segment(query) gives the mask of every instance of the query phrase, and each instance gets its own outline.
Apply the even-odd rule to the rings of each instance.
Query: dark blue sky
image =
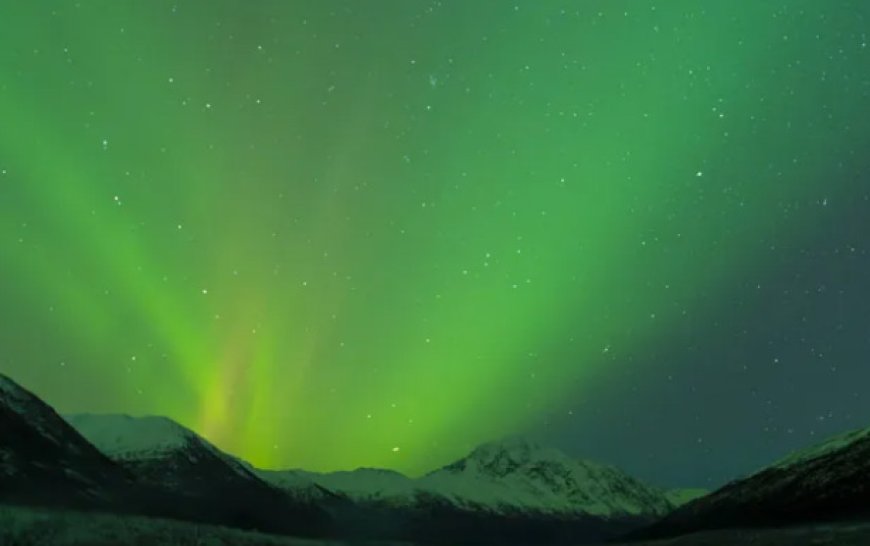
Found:
[[[815,233],[806,246],[770,247],[766,274],[736,283],[719,305],[669,338],[670,343],[629,357],[640,363],[625,369],[649,368],[668,372],[620,376],[611,388],[586,399],[579,398],[572,416],[554,416],[533,436],[576,455],[611,462],[650,481],[669,486],[715,486],[758,469],[789,453],[850,429],[870,427],[870,249],[870,175],[856,172],[848,181],[831,181],[852,188],[849,194],[838,200],[798,203]]]

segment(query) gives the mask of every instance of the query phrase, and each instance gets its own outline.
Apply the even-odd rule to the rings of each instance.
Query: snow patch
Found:
[[[76,429],[101,451],[112,458],[139,458],[146,455],[158,456],[185,448],[193,439],[194,434],[166,417],[142,417],[136,418],[125,415],[99,415],[81,414],[64,417],[68,423]]]

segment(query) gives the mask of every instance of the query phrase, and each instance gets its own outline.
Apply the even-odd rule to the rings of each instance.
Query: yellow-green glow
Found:
[[[749,0],[699,7],[697,2],[473,2],[223,1],[211,2],[21,2],[0,8],[0,270],[3,370],[15,374],[62,410],[167,414],[256,465],[321,470],[385,465],[415,474],[459,455],[471,444],[525,429],[547,413],[607,384],[611,366],[633,366],[615,357],[671,337],[683,322],[714,311],[719,293],[761,267],[762,240],[799,241],[814,228],[800,216],[770,216],[783,203],[843,192],[824,178],[845,138],[835,121],[862,114],[860,103],[839,98],[838,65],[827,56],[832,46],[811,31],[823,3],[794,2],[785,7]],[[858,31],[851,11],[824,12],[839,34]],[[804,71],[783,71],[799,58]],[[817,77],[824,59],[827,80]]]

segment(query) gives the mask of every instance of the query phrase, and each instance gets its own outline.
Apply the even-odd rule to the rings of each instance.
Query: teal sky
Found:
[[[843,388],[865,379],[868,321],[866,268],[868,109],[870,63],[864,3],[844,1],[629,2],[625,1],[226,1],[132,1],[30,2],[0,7],[0,368],[63,410],[169,415],[221,446],[264,467],[306,467],[317,471],[381,465],[416,474],[452,460],[477,443],[507,434],[527,433],[576,453],[606,457],[640,473],[678,482],[718,480],[825,431],[870,422],[870,405],[862,399],[833,410]],[[759,446],[726,464],[713,454],[717,439]],[[836,371],[817,366],[816,352],[837,355]]]

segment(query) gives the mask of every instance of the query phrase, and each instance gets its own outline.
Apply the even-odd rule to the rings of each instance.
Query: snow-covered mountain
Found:
[[[462,459],[418,479],[412,479],[394,471],[364,468],[353,471],[319,474],[297,470],[257,473],[267,481],[290,492],[315,485],[354,502],[358,510],[354,517],[373,523],[358,527],[364,535],[411,540],[429,540],[435,535],[451,540],[503,542],[581,542],[603,540],[654,521],[673,509],[664,491],[647,486],[612,467],[572,458],[557,450],[546,449],[521,439],[513,439],[483,445]]]
[[[497,512],[533,511],[559,515],[580,514],[608,519],[621,518],[655,519],[663,516],[673,509],[662,490],[644,484],[614,467],[572,458],[558,450],[545,448],[519,438],[486,444],[475,449],[470,455],[426,476],[420,480],[420,485],[428,491],[441,494],[460,506],[484,509]]]
[[[689,503],[638,535],[644,537],[666,536],[714,528],[801,524],[812,522],[869,517],[870,513],[870,429],[863,429],[836,436],[818,445],[794,453],[750,476],[733,482],[714,492]]]
[[[0,501],[46,504],[71,504],[77,506],[107,506],[123,495],[130,482],[126,472],[107,458],[77,433],[52,409],[38,398],[7,377],[0,375],[0,471]]]
[[[772,465],[772,467],[784,469],[792,468],[806,462],[821,458],[845,449],[849,449],[861,443],[870,440],[870,428],[864,428],[851,431],[838,435],[832,437],[820,443],[801,450],[795,451]]]
[[[21,492],[44,491],[61,506],[82,506],[67,499],[66,490],[75,496],[100,498],[114,510],[292,534],[418,541],[525,543],[578,543],[604,540],[653,520],[671,508],[664,492],[636,481],[615,468],[571,458],[562,453],[517,440],[486,444],[454,463],[416,480],[390,470],[370,469],[322,474],[294,470],[283,472],[261,471],[223,452],[190,430],[165,417],[132,417],[120,415],[74,415],[64,420],[45,404],[4,377],[0,380],[0,501],[22,502]],[[34,500],[38,505],[49,502],[44,498]]]
[[[651,521],[665,515],[674,508],[663,491],[646,485],[613,467],[572,458],[557,450],[544,448],[519,438],[482,445],[466,457],[418,479],[412,479],[394,471],[364,468],[353,471],[322,474],[294,470],[283,472],[260,472],[260,476],[279,487],[291,490],[313,483],[357,501],[412,507],[436,499],[464,510],[501,514],[534,513],[563,516],[580,515],[609,519],[639,518]]]
[[[149,486],[156,488],[175,498],[179,507],[184,506],[189,511],[181,515],[192,519],[209,520],[229,525],[285,532],[322,534],[328,523],[327,514],[312,504],[301,502],[263,481],[243,463],[220,450],[192,431],[165,417],[133,417],[122,415],[72,415],[65,418],[74,428],[104,453]]]
[[[143,474],[164,486],[174,486],[178,480],[188,480],[199,472],[220,472],[219,477],[224,480],[228,475],[251,481],[260,481],[245,466],[236,459],[222,452],[200,436],[170,419],[156,416],[132,417],[125,415],[102,415],[81,414],[65,416],[67,422],[103,453],[119,463],[135,470],[142,476],[142,471],[155,462],[159,462],[159,471],[153,474]],[[215,476],[203,475],[202,479],[211,478]]]
[[[251,467],[251,471],[256,473],[265,482],[283,491],[291,497],[301,502],[317,503],[331,498],[336,496],[336,494],[320,485],[309,477],[307,472],[301,471],[287,471],[277,472],[257,470]]]
[[[414,489],[415,481],[406,476],[393,470],[370,468],[361,468],[353,471],[341,471],[324,474],[309,473],[310,478],[334,491],[339,491],[356,500],[372,500],[408,497]]]
[[[405,505],[411,503],[416,488],[413,480],[397,472],[391,470],[368,468],[362,468],[352,471],[341,471],[329,473],[318,473],[295,469],[282,471],[255,470],[264,481],[282,489],[292,496],[300,498],[319,499],[334,496],[339,496],[355,502],[381,502]]]

